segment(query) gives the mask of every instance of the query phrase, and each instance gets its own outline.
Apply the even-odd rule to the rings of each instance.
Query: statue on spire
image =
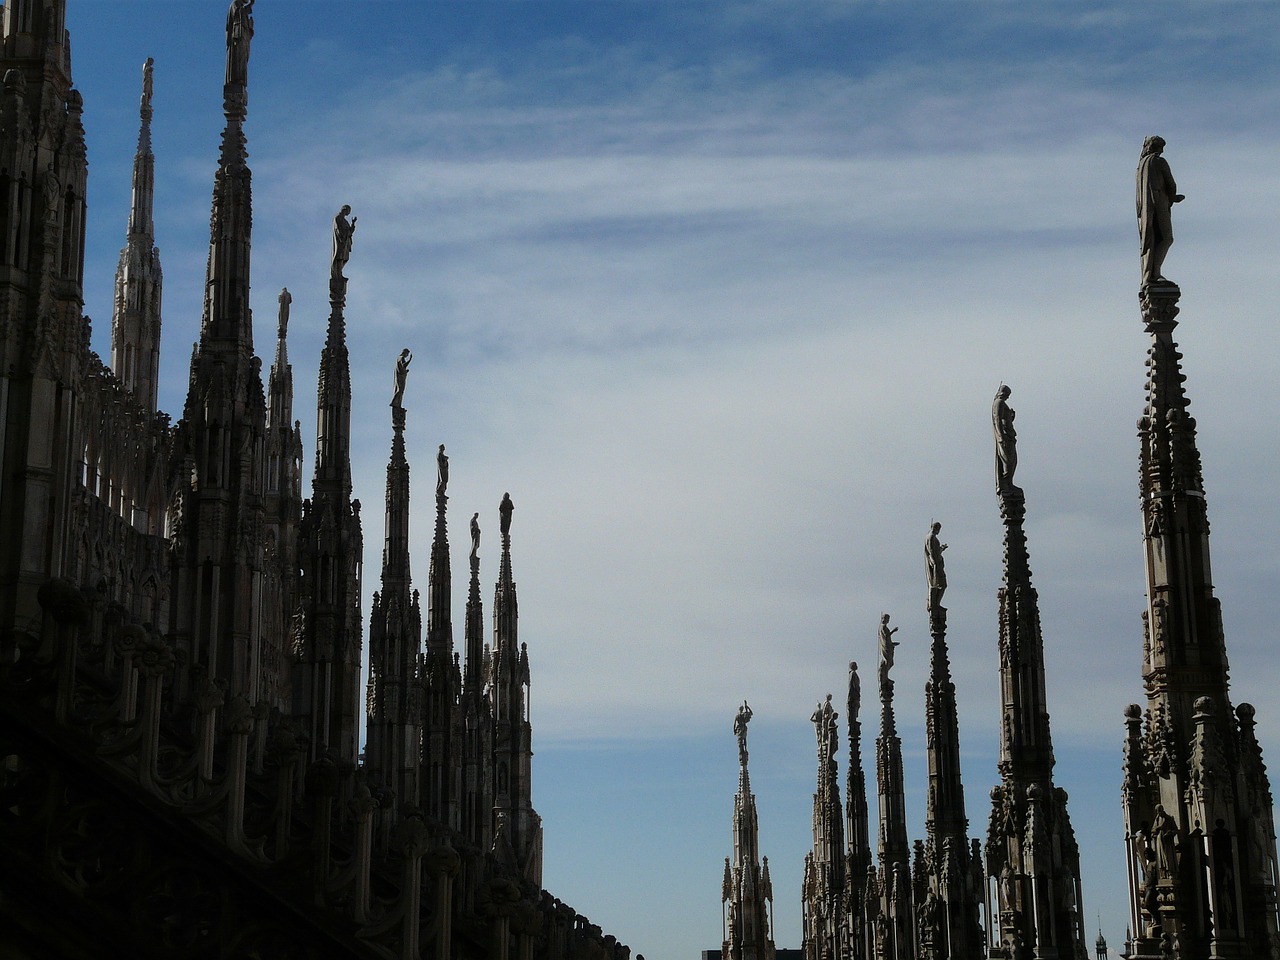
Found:
[[[1001,383],[995,396],[992,408],[992,419],[996,450],[997,495],[1021,493],[1020,489],[1012,482],[1017,464],[1016,433],[1014,426],[1015,411],[1008,405],[1007,400],[1012,391],[1006,384]]]
[[[334,219],[332,235],[331,274],[331,285],[336,282],[345,282],[343,270],[349,260],[357,218],[346,219],[351,212],[351,206],[344,204]]]
[[[445,450],[445,445],[440,443],[437,456],[437,482],[436,493],[437,497],[444,496],[446,493],[449,475],[449,460]]]
[[[477,558],[480,545],[480,538],[481,532],[478,520],[479,514],[477,511],[470,520],[470,532],[472,547],[470,556],[473,561]]]
[[[505,493],[499,507],[500,517],[500,532],[504,538],[509,536],[512,515],[514,508],[509,493]]]
[[[247,72],[251,41],[254,29],[252,10],[255,0],[232,0],[228,10],[226,27],[228,52],[227,53],[225,83],[229,85],[247,86]]]
[[[897,627],[889,628],[890,615],[886,612],[882,615],[878,634],[880,663],[879,664],[879,679],[882,690],[882,698],[884,685],[889,681],[889,672],[894,665],[895,651],[900,642],[892,641],[892,635],[899,631]]]
[[[408,368],[413,358],[408,348],[404,348],[396,362],[394,374],[393,395],[390,405],[396,409],[403,409],[403,399],[407,378]]]
[[[1136,206],[1139,230],[1143,286],[1166,281],[1161,272],[1164,259],[1174,239],[1171,221],[1171,206],[1186,198],[1178,192],[1169,164],[1161,155],[1166,143],[1160,136],[1149,136],[1144,141],[1136,176]]]
[[[747,740],[747,726],[753,716],[753,712],[746,701],[744,700],[736,715],[733,728],[738,744],[740,764],[745,767],[748,759]]]
[[[290,315],[290,306],[293,298],[287,288],[282,288],[278,298],[279,307],[278,318],[278,339],[281,340],[285,339]]]
[[[140,112],[145,116],[149,114],[152,108],[151,103],[153,92],[153,72],[154,62],[153,58],[148,57],[144,64],[143,71],[143,80],[142,95],[140,107]]]
[[[940,521],[932,523],[924,545],[929,593],[928,609],[933,610],[939,607],[947,585],[943,553],[948,545],[940,542],[938,537],[941,527]]]

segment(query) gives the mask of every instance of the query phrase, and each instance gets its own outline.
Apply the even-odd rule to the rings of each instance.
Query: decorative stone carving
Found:
[[[1178,192],[1168,162],[1161,156],[1166,143],[1160,136],[1149,136],[1144,141],[1136,175],[1136,205],[1139,230],[1143,286],[1164,281],[1161,271],[1166,254],[1174,239],[1171,220],[1171,206],[1185,198]]]

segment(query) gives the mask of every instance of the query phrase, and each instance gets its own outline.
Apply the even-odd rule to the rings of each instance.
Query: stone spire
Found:
[[[1145,279],[1157,267],[1145,269],[1139,297],[1145,329],[1152,339],[1147,361],[1147,402],[1138,426],[1147,599],[1144,621],[1143,677],[1147,698],[1145,711],[1136,704],[1127,708],[1123,796],[1135,957],[1157,956],[1271,958],[1280,953],[1276,899],[1276,851],[1271,790],[1255,732],[1255,710],[1249,703],[1232,709],[1222,610],[1212,588],[1207,507],[1194,418],[1189,413],[1179,349],[1173,339],[1180,295],[1179,286],[1163,278]],[[1167,210],[1178,198],[1160,152],[1165,142],[1153,136],[1145,144],[1138,178],[1140,227],[1145,213],[1151,220],[1143,232],[1144,267],[1150,263],[1151,233],[1162,232],[1156,250],[1162,256],[1172,239]],[[1154,180],[1167,181],[1162,212],[1147,207],[1161,207]],[[1153,165],[1162,165],[1164,177],[1156,177]]]
[[[803,950],[806,960],[840,960],[847,955],[848,926],[845,912],[846,876],[843,812],[840,796],[836,752],[839,746],[839,735],[836,724],[838,716],[828,695],[811,716],[817,739],[817,784],[813,799],[813,849],[806,855],[802,896],[803,928]]]
[[[417,806],[420,802],[419,770],[420,756],[416,746],[421,740],[422,706],[417,683],[421,648],[421,614],[418,593],[412,590],[409,547],[410,469],[406,456],[404,433],[407,411],[393,402],[391,411],[393,436],[387,471],[385,529],[380,592],[375,594],[370,619],[370,671],[367,696],[368,734],[365,765],[371,781],[391,789],[395,804]]]
[[[930,678],[926,685],[926,744],[929,784],[926,818],[926,838],[923,849],[924,876],[916,879],[925,893],[918,906],[921,958],[976,957],[985,952],[979,913],[985,897],[980,854],[971,847],[961,777],[957,707],[946,639],[946,608],[940,604],[946,584],[942,553],[947,547],[936,538],[941,526],[935,523],[925,541],[929,594],[927,604],[932,642]]]
[[[877,884],[879,892],[878,915],[874,918],[876,955],[892,960],[915,960],[915,929],[910,878],[911,849],[907,835],[901,741],[897,734],[893,703],[894,681],[888,676],[894,663],[894,651],[899,644],[891,639],[898,628],[889,628],[889,614],[883,614],[879,631],[879,693],[881,705],[880,735],[876,741],[876,761],[879,817],[878,842],[879,875]]]
[[[155,245],[153,217],[155,159],[151,149],[152,89],[153,60],[149,57],[144,65],[140,111],[140,128],[132,175],[132,199],[126,244],[121,252],[116,273],[112,323],[112,367],[122,383],[152,415],[157,411],[161,317],[162,274],[158,249]]]
[[[0,305],[0,463],[4,486],[0,507],[0,646],[11,636],[39,636],[43,619],[35,590],[50,577],[65,576],[72,558],[67,555],[74,467],[65,461],[78,458],[79,422],[93,413],[81,409],[80,387],[89,338],[88,324],[81,313],[87,168],[80,94],[72,88],[69,40],[65,27],[65,0],[9,0],[4,4],[0,52]]]
[[[423,797],[424,813],[459,828],[459,791],[457,759],[461,744],[458,701],[461,684],[460,671],[454,658],[451,612],[451,579],[447,525],[447,492],[449,461],[442,443],[437,452],[436,515],[429,572],[428,622],[423,677],[424,726],[422,731]]]
[[[758,819],[754,796],[751,790],[748,768],[747,727],[753,712],[744,700],[735,718],[734,729],[738,744],[740,767],[738,792],[735,797],[732,825],[733,857],[727,860],[722,895],[725,935],[721,956],[726,960],[773,960],[776,953],[771,927],[772,913],[772,895],[767,878],[767,857],[762,864],[759,852]]]
[[[264,474],[260,451],[264,448],[266,411],[260,361],[254,355],[250,306],[251,180],[243,130],[246,115],[248,42],[253,23],[247,7],[237,0],[232,8],[235,24],[228,23],[227,58],[241,63],[237,83],[224,88],[225,125],[213,190],[210,241],[200,337],[191,360],[188,394],[176,441],[179,459],[170,517],[178,569],[170,632],[208,683],[226,683],[228,693],[258,701],[262,692],[259,613],[263,584]]]
[[[492,688],[495,785],[494,790],[494,846],[499,856],[532,882],[540,884],[542,869],[542,822],[531,803],[531,725],[529,715],[530,674],[527,647],[518,642],[518,606],[510,552],[510,528],[514,507],[509,494],[505,494],[499,508],[501,544],[500,573],[495,589]]]
[[[1065,791],[1055,787],[1052,776],[1054,765],[1045,688],[1045,672],[1037,593],[1033,586],[1023,522],[1025,514],[1025,493],[1012,482],[1017,460],[1012,410],[1007,403],[1011,390],[1002,384],[993,403],[993,423],[997,452],[997,492],[1004,529],[1004,584],[998,589],[1002,723],[999,770],[1003,782],[992,790],[992,810],[986,849],[987,877],[996,885],[998,918],[991,931],[993,955],[1017,957],[1026,949],[1037,957],[1070,958],[1087,955],[1081,907],[1079,852],[1067,812]]]
[[[271,706],[287,714],[291,711],[292,687],[289,667],[295,642],[295,614],[298,609],[298,537],[302,503],[301,489],[302,445],[300,426],[293,418],[293,378],[287,350],[287,329],[292,298],[287,289],[282,289],[278,299],[279,307],[275,358],[269,374],[266,431],[266,456],[267,472],[264,510],[268,556],[264,569],[264,634],[262,642],[263,660],[263,696]]]
[[[351,208],[343,206],[334,222],[334,246],[330,277],[330,310],[326,341],[321,354],[317,395],[317,449],[311,499],[305,507],[301,531],[305,636],[295,674],[294,713],[306,718],[313,760],[327,749],[343,761],[354,765],[357,755],[361,645],[361,562],[363,547],[359,500],[352,500],[350,447],[351,384],[344,312],[348,280],[341,272],[350,257],[354,221],[345,220]]]
[[[850,662],[848,671],[847,710],[849,760],[847,773],[845,802],[847,851],[845,872],[846,884],[845,901],[848,951],[852,960],[869,960],[873,955],[872,929],[868,921],[865,900],[869,869],[873,869],[871,849],[869,843],[869,822],[865,775],[861,753],[861,687],[856,662]]]
[[[477,512],[470,523],[472,549],[469,557],[470,575],[464,632],[466,655],[464,682],[460,703],[462,718],[460,829],[470,841],[483,849],[488,849],[492,840],[493,774],[484,749],[493,739],[491,705],[486,693],[487,653],[484,643],[483,613],[479,573],[480,526]]]

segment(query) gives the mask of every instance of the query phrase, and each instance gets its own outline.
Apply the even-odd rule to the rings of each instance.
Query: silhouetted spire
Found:
[[[726,936],[722,951],[724,960],[773,960],[775,949],[771,928],[771,885],[767,879],[767,859],[762,870],[759,851],[758,820],[754,796],[751,791],[748,768],[747,727],[753,715],[745,700],[735,716],[734,731],[737,739],[740,765],[738,791],[735,797],[732,824],[733,850],[732,864],[727,865],[727,884],[722,903]]]
[[[112,323],[112,366],[119,380],[151,414],[157,411],[161,320],[162,274],[158,249],[155,245],[153,219],[154,189],[154,156],[152,152],[150,128],[152,116],[153,59],[148,58],[144,65],[140,111],[140,129],[133,167],[131,209],[126,244],[121,252],[116,273]]]
[[[836,723],[838,716],[828,695],[811,716],[817,739],[817,767],[816,788],[813,798],[813,848],[807,856],[802,892],[803,927],[803,948],[806,960],[835,960],[847,955],[848,928],[845,916],[845,858],[842,803],[840,799],[836,753],[839,746],[839,736]]]
[[[1055,950],[1058,956],[1085,955],[1086,945],[1081,908],[1079,853],[1066,809],[1067,793],[1053,785],[1054,762],[1045,689],[1044,655],[1036,590],[1033,586],[1024,529],[1025,501],[1024,491],[1011,482],[1017,461],[1012,409],[1007,405],[1010,389],[1002,384],[993,403],[993,420],[998,466],[997,492],[1004,526],[1004,583],[998,590],[1000,636],[999,641],[1002,709],[1002,728],[999,769],[1003,782],[991,792],[993,804],[986,851],[987,877],[995,883],[999,910],[999,930],[988,931],[994,945],[1006,949]]]
[[[867,872],[874,869],[869,841],[869,819],[865,775],[861,754],[861,686],[856,662],[849,662],[847,697],[848,747],[849,755],[845,798],[847,850],[846,863],[846,880],[848,887],[845,898],[849,929],[848,946],[852,960],[867,960],[874,955],[873,932],[869,924],[866,909]]]
[[[888,627],[889,615],[883,614],[879,631],[879,692],[881,704],[881,730],[876,742],[876,761],[879,815],[878,847],[880,900],[879,910],[886,922],[877,932],[878,948],[888,960],[914,960],[915,927],[909,878],[911,848],[907,836],[901,740],[897,735],[893,705],[894,682],[888,674],[894,663],[894,651],[899,644],[891,639],[897,628]]]
[[[1249,703],[1232,710],[1223,615],[1213,589],[1209,543],[1209,524],[1201,461],[1174,332],[1181,289],[1162,277],[1150,280],[1173,239],[1167,228],[1168,207],[1182,196],[1170,194],[1172,177],[1162,156],[1163,139],[1148,137],[1138,172],[1140,226],[1144,226],[1143,245],[1145,271],[1139,297],[1144,326],[1151,339],[1147,362],[1147,401],[1138,426],[1147,602],[1144,613],[1143,680],[1147,698],[1145,713],[1137,704],[1127,707],[1123,799],[1129,869],[1133,957],[1226,956],[1257,960],[1274,958],[1280,938],[1278,933],[1273,797],[1254,731],[1255,711]]]

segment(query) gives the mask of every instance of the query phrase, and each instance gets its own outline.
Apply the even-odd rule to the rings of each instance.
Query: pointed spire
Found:
[[[803,889],[804,944],[807,958],[846,956],[848,928],[845,922],[846,866],[843,827],[843,814],[839,790],[836,754],[840,741],[836,723],[838,717],[829,694],[811,716],[817,740],[817,769],[816,788],[813,798],[813,848],[806,858],[806,882]]]
[[[845,900],[849,918],[849,947],[852,960],[869,960],[871,955],[866,901],[868,870],[874,870],[869,839],[869,818],[865,775],[861,754],[861,686],[856,662],[850,662],[848,669],[847,699],[848,747],[849,755],[845,797],[847,850],[846,861],[846,878],[849,888]]]
[[[116,272],[112,322],[112,367],[122,383],[150,413],[155,413],[158,405],[159,359],[161,322],[162,274],[158,249],[155,245],[153,218],[154,192],[154,157],[151,147],[153,60],[149,57],[144,64],[140,108],[140,128],[132,175],[132,197],[126,244],[121,252]]]
[[[1053,783],[1054,760],[1045,687],[1044,655],[1037,594],[1032,582],[1024,528],[1025,494],[1012,480],[1017,458],[1014,412],[1008,403],[1011,388],[1001,383],[991,409],[997,457],[997,494],[1004,528],[1004,581],[998,592],[1000,634],[999,641],[1002,708],[1001,752],[998,766],[1003,782],[992,791],[992,809],[987,848],[987,876],[995,881],[1000,901],[999,930],[991,932],[994,943],[1008,947],[1020,942],[1038,951],[1041,944],[1057,944],[1060,955],[1081,955],[1087,950],[1080,904],[1081,895],[1079,853],[1066,808],[1067,794]],[[1045,855],[1050,848],[1058,852],[1052,859]]]
[[[881,911],[888,920],[881,946],[888,960],[914,960],[915,925],[911,917],[911,885],[902,881],[910,866],[910,846],[906,829],[905,796],[901,741],[896,732],[893,704],[894,681],[888,675],[894,663],[894,651],[899,644],[891,638],[898,628],[889,628],[889,614],[883,614],[879,630],[879,682],[881,706],[881,730],[876,742],[876,762],[879,812],[878,857],[880,867]]]
[[[921,849],[921,870],[916,873],[922,896],[919,905],[922,955],[929,957],[981,955],[984,946],[979,934],[979,907],[985,900],[982,884],[974,881],[981,864],[972,862],[961,772],[957,704],[946,639],[947,612],[940,602],[946,587],[944,552],[948,547],[937,539],[942,525],[934,521],[924,541],[928,590],[927,608],[932,639],[930,677],[926,685],[926,747],[929,776],[926,819],[926,840]]]
[[[429,577],[429,601],[427,647],[430,655],[452,656],[453,648],[451,614],[451,578],[447,524],[447,490],[449,471],[449,461],[444,444],[440,444],[437,452],[436,523],[433,537]]]
[[[733,845],[731,899],[727,910],[726,935],[722,956],[736,960],[772,960],[775,955],[768,904],[771,899],[771,883],[767,871],[767,863],[762,867],[759,851],[758,820],[754,796],[751,792],[748,769],[747,728],[753,714],[745,700],[736,713],[733,727],[738,746],[740,770],[738,791],[735,797],[732,825]]]
[[[477,511],[470,520],[471,549],[469,557],[470,574],[464,631],[465,659],[464,689],[466,702],[474,707],[478,707],[484,684],[484,673],[483,654],[484,648],[482,603],[480,590],[479,557],[481,530]]]

